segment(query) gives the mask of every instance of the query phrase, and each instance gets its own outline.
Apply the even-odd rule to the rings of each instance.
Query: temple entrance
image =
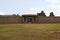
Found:
[[[23,18],[22,19],[23,23],[35,23],[36,21],[36,15],[24,15],[22,16]]]
[[[28,17],[28,22],[32,22],[32,17]]]

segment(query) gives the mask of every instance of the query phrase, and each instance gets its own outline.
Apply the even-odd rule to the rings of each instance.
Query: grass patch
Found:
[[[59,40],[55,38],[52,38],[50,37],[51,31],[60,31],[60,24],[0,24],[0,40]]]

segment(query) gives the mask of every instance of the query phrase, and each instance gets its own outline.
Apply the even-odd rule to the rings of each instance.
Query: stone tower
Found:
[[[52,11],[49,16],[52,17],[54,16],[54,13]]]
[[[42,12],[37,14],[40,16],[46,17],[44,16],[46,16],[44,12],[45,11],[40,11]]]

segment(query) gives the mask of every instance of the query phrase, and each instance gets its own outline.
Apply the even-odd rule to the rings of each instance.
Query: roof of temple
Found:
[[[24,14],[21,16],[38,16],[35,14]]]

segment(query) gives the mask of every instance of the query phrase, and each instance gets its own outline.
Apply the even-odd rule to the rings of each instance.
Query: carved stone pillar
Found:
[[[28,20],[26,16],[26,24]]]
[[[32,17],[32,22],[34,22],[34,17]]]
[[[22,18],[23,20],[24,23],[24,17]]]

